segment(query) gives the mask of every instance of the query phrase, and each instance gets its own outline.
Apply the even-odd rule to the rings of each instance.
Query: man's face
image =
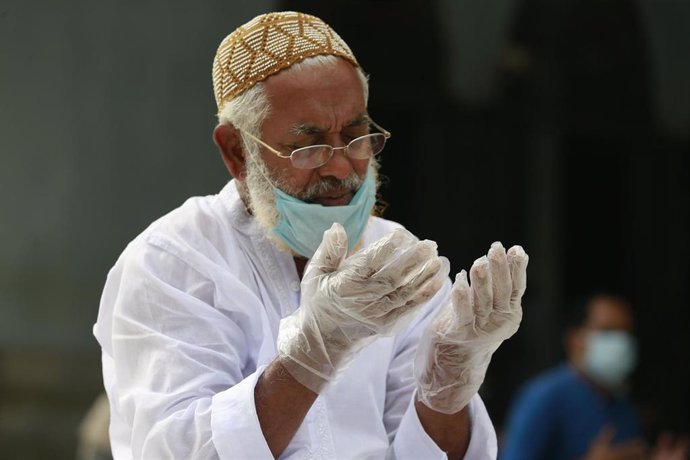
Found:
[[[264,83],[270,106],[270,112],[264,121],[260,135],[262,141],[285,154],[297,148],[318,144],[327,144],[337,148],[346,145],[353,139],[368,133],[368,121],[362,85],[352,65],[339,58],[335,64],[304,69],[289,69],[268,78]],[[258,157],[248,153],[246,184],[250,198],[252,212],[270,237],[278,218],[271,183],[287,193],[307,202],[319,203],[325,206],[347,205],[361,184],[370,166],[375,171],[375,160],[361,160],[348,158],[341,150],[336,151],[327,163],[317,168],[308,170],[295,168],[289,159],[279,157],[267,149],[261,147]]]
[[[344,60],[338,59],[337,64],[300,70],[290,69],[267,78],[265,86],[271,109],[263,124],[261,136],[263,141],[286,154],[297,148],[318,144],[326,144],[336,147],[344,146],[353,139],[368,133],[367,113],[361,84],[352,65]],[[343,180],[353,175],[362,178],[366,175],[369,160],[357,160],[346,157],[342,151],[336,151],[330,161],[318,168],[306,170],[293,167],[289,159],[279,157],[266,149],[261,149],[264,162],[271,174],[270,178],[288,193],[294,196],[328,206],[349,204],[353,191],[341,187],[321,192],[309,197],[301,196],[304,192],[322,182]]]

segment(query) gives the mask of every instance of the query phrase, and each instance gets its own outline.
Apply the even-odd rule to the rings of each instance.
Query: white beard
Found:
[[[295,255],[294,252],[272,231],[276,226],[279,219],[279,215],[275,203],[275,196],[273,191],[273,187],[267,178],[270,173],[268,169],[258,153],[252,152],[246,152],[246,187],[248,198],[247,206],[251,212],[268,239],[272,241],[280,250]],[[278,187],[283,184],[277,184]]]
[[[249,203],[246,204],[268,239],[274,243],[278,249],[291,254],[297,256],[279,236],[274,233],[280,217],[276,207],[273,186],[303,201],[308,202],[318,195],[335,188],[348,188],[354,191],[358,190],[364,179],[353,173],[342,181],[331,177],[326,178],[302,191],[291,191],[285,180],[275,178],[276,175],[284,175],[288,172],[283,170],[283,174],[272,174],[257,152],[246,152],[246,189]],[[379,165],[375,158],[371,158],[368,168],[368,174],[372,174],[378,187],[378,173]]]

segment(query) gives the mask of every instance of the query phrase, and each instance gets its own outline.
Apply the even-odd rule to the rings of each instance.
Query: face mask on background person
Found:
[[[584,365],[584,371],[592,380],[606,388],[613,389],[620,387],[633,370],[637,362],[637,344],[635,338],[629,333],[622,331],[599,331],[591,333],[587,338]]]
[[[282,191],[274,186],[273,188],[276,199],[276,208],[280,216],[274,231],[293,251],[307,258],[311,258],[322,241],[324,231],[328,230],[334,222],[340,223],[345,229],[348,239],[348,251],[352,250],[359,240],[365,228],[372,210],[375,203],[375,187],[373,173],[369,171],[364,181],[348,205],[340,206],[325,206],[318,204],[304,202]]]

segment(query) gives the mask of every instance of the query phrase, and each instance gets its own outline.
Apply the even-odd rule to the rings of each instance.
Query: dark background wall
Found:
[[[148,2],[0,0],[0,363],[0,450],[3,458],[74,458],[78,422],[101,388],[99,349],[91,334],[106,273],[128,241],[155,219],[191,196],[217,192],[228,178],[210,138],[215,113],[210,77],[211,62],[219,41],[231,30],[257,14],[276,8],[292,8],[321,15],[346,39],[371,77],[370,111],[375,120],[394,134],[382,157],[388,217],[401,222],[422,237],[436,240],[456,271],[470,266],[496,240],[523,245],[531,256],[523,326],[497,353],[481,393],[499,429],[512,394],[527,378],[560,360],[562,323],[574,300],[602,288],[628,296],[638,316],[641,360],[632,391],[646,416],[650,438],[661,429],[688,432],[689,345],[688,296],[688,165],[690,114],[690,3],[682,0],[517,0],[293,2]]]

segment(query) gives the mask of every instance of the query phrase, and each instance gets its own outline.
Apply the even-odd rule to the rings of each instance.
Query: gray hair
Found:
[[[222,106],[218,114],[219,124],[230,124],[257,137],[261,137],[261,128],[265,119],[270,112],[270,104],[267,98],[264,81],[258,83]],[[318,67],[326,67],[337,63],[338,57],[331,55],[315,55],[307,58],[291,66],[290,70],[312,69]],[[244,148],[250,156],[258,156],[258,143],[245,134],[241,133]],[[355,69],[363,89],[365,106],[368,101],[368,78],[359,66]]]

